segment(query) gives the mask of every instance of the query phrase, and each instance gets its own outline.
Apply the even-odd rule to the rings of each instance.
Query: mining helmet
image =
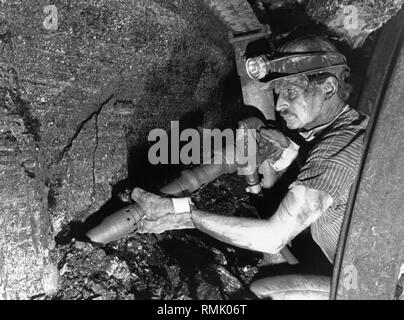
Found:
[[[291,41],[282,46],[279,50],[272,55],[262,55],[250,58],[246,60],[246,69],[249,77],[255,80],[261,80],[269,85],[275,81],[281,79],[291,76],[302,74],[306,75],[324,72],[331,72],[340,78],[341,72],[345,71],[349,72],[350,70],[347,64],[345,56],[337,51],[335,47],[328,41],[318,36],[304,36]]]

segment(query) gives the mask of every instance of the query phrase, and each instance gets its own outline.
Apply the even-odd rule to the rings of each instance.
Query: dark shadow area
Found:
[[[215,286],[220,287],[221,283],[217,274],[211,269],[211,265],[215,263],[213,254],[205,247],[198,245],[192,241],[187,241],[176,239],[168,239],[159,242],[159,245],[165,253],[179,265],[181,270],[180,275],[181,280],[187,283],[190,289],[190,294],[193,299],[197,299],[198,298],[196,290],[197,290],[198,284],[197,280],[198,274],[202,273],[206,282]]]
[[[126,206],[130,203],[125,202],[120,199],[120,194],[126,190],[128,190],[128,183],[127,179],[118,182],[118,183],[113,186],[112,192],[112,196],[100,209],[89,216],[84,222],[80,221],[73,221],[68,224],[55,236],[55,240],[56,244],[61,245],[65,245],[69,243],[73,238],[80,241],[87,242],[90,240],[85,236],[86,232],[100,223],[109,215]]]
[[[168,154],[169,164],[151,164],[148,155],[149,149],[153,143],[142,143],[144,144],[130,146],[128,153],[128,176],[129,188],[132,189],[136,186],[149,191],[157,193],[159,192],[159,186],[161,186],[167,181],[177,176],[184,166],[181,164],[171,164],[171,153]],[[200,110],[198,110],[186,114],[179,120],[180,126],[180,132],[187,128],[191,128],[196,129],[201,122],[202,114]],[[170,151],[172,147],[171,134],[171,130],[167,130],[168,138],[168,150]],[[185,143],[183,142],[179,142],[179,150]]]
[[[295,238],[292,243],[291,251],[299,261],[299,264],[295,265],[290,265],[286,263],[275,265],[262,267],[259,272],[255,275],[254,280],[262,278],[281,275],[296,274],[318,275],[331,276],[332,274],[332,266],[318,245],[313,241],[309,228]]]
[[[187,283],[192,293],[192,298],[197,298],[196,288],[203,282],[218,288],[223,298],[231,299],[243,295],[248,285],[243,281],[238,268],[254,266],[258,263],[261,254],[259,253],[230,246],[198,231],[173,231],[170,238],[159,241],[158,245],[163,251],[176,265],[180,266],[181,272],[180,274],[181,280]],[[228,284],[220,278],[215,268],[220,265],[233,275],[242,285],[241,290],[232,294],[226,293]],[[222,253],[226,260],[225,264],[212,250],[216,250]]]
[[[253,41],[252,41],[247,45],[244,56],[245,56],[245,59],[261,55],[272,55],[275,51],[276,49],[271,38],[267,39],[268,38],[263,38]]]
[[[184,167],[182,164],[175,165],[169,164],[160,164],[154,165],[149,162],[148,153],[151,144],[145,143],[140,145],[132,146],[128,152],[128,178],[120,181],[113,186],[111,198],[97,211],[88,216],[84,222],[78,221],[73,221],[66,226],[55,238],[56,244],[68,244],[74,238],[80,241],[90,241],[85,235],[88,231],[102,222],[106,217],[132,203],[130,196],[131,191],[135,186],[155,193],[159,193],[159,189],[164,183],[177,176]],[[183,115],[180,120],[180,132],[187,128],[196,128],[201,123],[202,115],[200,109]],[[171,150],[171,143],[169,139],[168,150]],[[180,142],[180,147],[185,144],[185,142]],[[167,135],[170,137],[170,130]]]
[[[250,0],[253,9],[258,18],[261,23],[269,26],[274,37],[284,36],[292,33],[306,35],[309,33],[318,32],[322,32],[325,30],[319,30],[319,26],[308,17],[305,11],[305,7],[304,3],[300,4],[293,0],[273,1],[263,1],[263,6],[260,8],[257,7],[254,0]]]

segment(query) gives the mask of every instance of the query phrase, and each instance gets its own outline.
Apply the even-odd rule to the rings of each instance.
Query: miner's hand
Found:
[[[277,129],[273,127],[268,127],[262,128],[257,136],[258,145],[259,147],[258,154],[258,163],[260,167],[260,170],[267,173],[273,169],[277,172],[284,171],[296,158],[298,154],[299,146]]]
[[[264,161],[268,160],[272,163],[278,159],[282,155],[283,151],[289,147],[290,143],[290,139],[277,129],[274,127],[264,127],[266,128],[261,128],[257,134],[257,138],[258,150],[257,154],[258,158],[258,165],[262,164]]]
[[[145,219],[150,220],[155,220],[168,214],[174,212],[173,202],[171,198],[163,197],[146,191],[140,188],[135,188],[132,192],[131,198],[142,208],[145,213]]]
[[[290,143],[290,139],[286,136],[279,130],[274,127],[264,127],[266,128],[261,128],[259,131],[258,140],[260,146],[265,145],[269,143],[273,145],[275,147],[285,149],[289,147]]]

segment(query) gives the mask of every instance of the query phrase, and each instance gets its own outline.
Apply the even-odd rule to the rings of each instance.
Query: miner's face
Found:
[[[277,98],[276,105],[276,109],[285,121],[288,128],[293,130],[298,129],[311,129],[311,125],[314,124],[320,115],[322,109],[321,107],[324,101],[321,91],[317,86],[310,86],[308,80],[302,76],[298,76],[285,80],[281,80],[276,84],[274,88]]]

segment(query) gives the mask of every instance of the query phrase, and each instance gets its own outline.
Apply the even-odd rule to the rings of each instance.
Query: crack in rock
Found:
[[[86,124],[94,118],[92,117],[96,117],[96,122],[98,116],[102,110],[102,108],[112,100],[116,100],[114,90],[109,89],[111,90],[107,90],[107,94],[104,94],[100,100],[100,102],[96,104],[96,108],[81,122],[80,122],[71,138],[70,138],[68,142],[61,152],[59,154],[56,159],[56,164],[60,163],[63,159],[66,153],[69,152],[74,142],[78,136],[85,125]],[[98,137],[98,127],[96,130],[96,134]],[[97,141],[97,146],[98,144],[98,139]]]
[[[95,168],[95,160],[96,152],[98,147],[99,139],[99,138],[98,117],[100,112],[98,112],[95,116],[95,146],[93,150],[92,163],[92,171],[93,189],[91,195],[91,199],[90,201],[92,206],[96,190]]]

